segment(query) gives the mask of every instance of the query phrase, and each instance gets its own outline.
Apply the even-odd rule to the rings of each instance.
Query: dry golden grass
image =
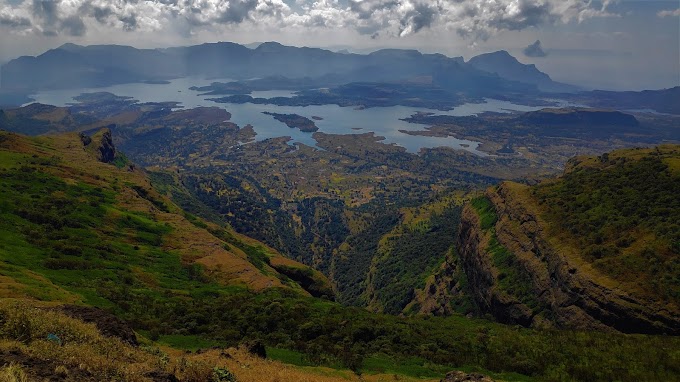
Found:
[[[47,377],[60,376],[67,381],[90,380],[111,380],[135,382],[153,381],[150,373],[175,375],[181,382],[214,382],[214,369],[221,368],[230,371],[239,382],[330,382],[363,381],[379,382],[394,381],[435,381],[385,374],[358,376],[347,370],[339,370],[322,367],[299,367],[257,357],[242,349],[214,349],[199,353],[187,354],[179,350],[169,348],[133,347],[115,338],[103,337],[95,326],[67,316],[60,312],[28,301],[14,300],[0,300],[0,361],[0,382],[18,382],[42,380]],[[48,339],[51,334],[57,336],[60,340]]]
[[[289,365],[251,355],[245,349],[231,349],[223,350],[211,350],[200,354],[196,354],[174,360],[169,366],[180,371],[178,375],[184,380],[189,380],[181,369],[192,369],[189,375],[194,375],[196,370],[205,369],[207,364],[228,369],[235,376],[238,381],[257,382],[336,382],[359,381],[381,382],[394,381],[440,381],[436,379],[420,379],[391,374],[380,374],[359,376],[348,370],[339,370],[323,367],[301,367]]]
[[[58,374],[72,375],[73,380],[79,380],[78,376],[104,380],[119,379],[125,381],[145,381],[144,373],[154,370],[155,356],[121,342],[118,338],[103,337],[94,325],[82,322],[57,311],[32,305],[25,301],[1,300],[0,308],[0,355],[18,363],[25,363],[22,367],[26,374],[36,376],[47,373],[51,375]]]
[[[0,382],[28,382],[28,378],[22,367],[13,362],[0,368]]]

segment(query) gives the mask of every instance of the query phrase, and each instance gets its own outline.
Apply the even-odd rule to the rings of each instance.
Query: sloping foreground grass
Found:
[[[407,381],[423,380],[391,374],[374,374],[361,379],[351,371],[317,367],[298,367],[260,358],[242,349],[213,349],[209,351],[192,353],[148,346],[134,347],[114,338],[103,336],[93,324],[87,324],[47,307],[35,306],[26,301],[4,299],[0,304],[0,382],[24,382],[48,379],[52,380],[77,381],[84,380],[141,382],[145,381],[170,380],[174,376],[178,381],[197,382],[272,382],[295,381],[305,382],[388,381],[398,380]]]

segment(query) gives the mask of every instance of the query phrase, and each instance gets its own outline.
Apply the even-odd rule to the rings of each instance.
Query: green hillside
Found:
[[[680,146],[665,145],[654,148],[624,149],[601,155],[577,157],[568,162],[564,176],[544,181],[534,187],[507,181],[493,187],[464,207],[457,239],[457,245],[468,282],[468,292],[482,313],[492,315],[497,321],[530,327],[590,330],[617,330],[621,332],[677,335],[680,331],[680,227],[678,223],[680,208],[680,166]]]
[[[116,297],[107,295],[124,286],[128,293],[137,292],[154,297],[169,290],[185,295],[187,290],[193,293],[212,293],[228,285],[240,288],[258,290],[268,287],[283,287],[307,294],[299,285],[284,274],[276,271],[273,264],[288,263],[289,268],[307,269],[311,280],[324,280],[323,276],[300,264],[285,259],[264,245],[225,228],[206,223],[182,211],[152,187],[146,175],[125,162],[124,156],[118,154],[109,165],[98,160],[103,149],[93,146],[102,139],[102,134],[82,138],[75,134],[46,138],[27,138],[2,131],[0,138],[0,215],[0,245],[1,273],[12,287],[3,288],[3,297],[28,296],[45,300],[64,300],[100,305],[116,306]]]
[[[676,305],[680,304],[680,147],[670,145],[649,149],[621,150],[595,157],[578,157],[568,164],[568,171],[557,181],[545,183],[533,189],[532,194],[546,211],[546,217],[554,228],[553,234],[582,249],[582,257],[599,271],[619,281],[629,283],[632,279],[640,292],[666,300]]]
[[[328,300],[323,288],[323,276],[246,237],[183,212],[149,182],[149,178],[117,154],[111,165],[97,160],[99,148],[88,145],[105,137],[99,133],[90,140],[76,134],[33,138],[2,132],[0,136],[0,238],[0,291],[3,301],[20,300],[29,305],[56,306],[66,303],[104,308],[127,323],[144,343],[181,348],[236,345],[248,341],[264,341],[273,357],[299,364],[351,369],[368,377],[391,374],[438,379],[450,369],[481,370],[501,380],[670,380],[680,375],[680,343],[677,338],[587,332],[528,330],[455,315],[447,318],[427,317],[403,318],[372,313],[360,308],[347,308]],[[1,351],[13,349],[18,367],[37,372],[30,364],[50,361],[50,367],[74,368],[72,360],[53,356],[45,349],[44,329],[26,338],[14,323],[23,319],[0,309],[0,336],[5,341]],[[457,212],[448,210],[449,201],[445,200],[424,209],[405,209],[400,228],[384,238],[381,246],[390,246],[448,230],[439,220]],[[196,380],[169,363],[127,347],[109,347],[108,353],[128,352],[140,369],[175,373],[182,381]],[[74,346],[93,346],[83,359],[94,360],[106,347],[96,333],[76,334],[90,330],[70,323],[70,335]],[[142,380],[115,357],[106,376],[123,380]],[[424,272],[442,260],[445,254],[410,270],[414,288],[420,285]],[[97,378],[95,365],[88,372],[72,378]],[[417,246],[406,260],[421,262]]]

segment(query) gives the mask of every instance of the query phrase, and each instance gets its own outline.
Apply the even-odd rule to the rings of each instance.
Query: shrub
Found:
[[[237,382],[236,378],[230,371],[225,368],[217,367],[216,366],[213,370],[213,381],[216,382]]]

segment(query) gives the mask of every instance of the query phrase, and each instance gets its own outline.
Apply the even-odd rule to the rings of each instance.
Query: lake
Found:
[[[317,143],[310,133],[301,132],[297,129],[292,129],[268,115],[261,113],[265,111],[276,113],[297,114],[310,118],[314,116],[324,118],[315,122],[321,132],[331,134],[354,134],[372,132],[385,138],[384,143],[402,146],[409,152],[417,153],[420,149],[445,146],[469,151],[478,155],[488,155],[478,150],[479,142],[447,137],[414,136],[402,133],[398,130],[414,131],[423,130],[423,125],[409,123],[399,120],[420,111],[444,115],[465,116],[486,112],[534,111],[543,108],[515,104],[505,101],[487,99],[485,103],[465,104],[448,111],[443,111],[401,106],[379,107],[358,110],[352,107],[341,107],[337,105],[307,106],[285,106],[250,104],[223,104],[204,99],[215,96],[199,96],[200,92],[189,90],[191,86],[204,86],[216,81],[228,83],[229,79],[180,78],[173,80],[168,84],[149,84],[139,83],[116,85],[107,87],[41,91],[30,96],[37,102],[58,106],[65,106],[74,102],[74,98],[82,93],[109,92],[119,96],[129,96],[141,102],[180,102],[183,107],[215,106],[226,109],[232,114],[231,121],[242,127],[250,123],[257,134],[256,141],[285,136],[292,137],[291,144],[300,143],[315,147]],[[279,90],[255,91],[250,95],[255,98],[292,97],[294,92]]]

